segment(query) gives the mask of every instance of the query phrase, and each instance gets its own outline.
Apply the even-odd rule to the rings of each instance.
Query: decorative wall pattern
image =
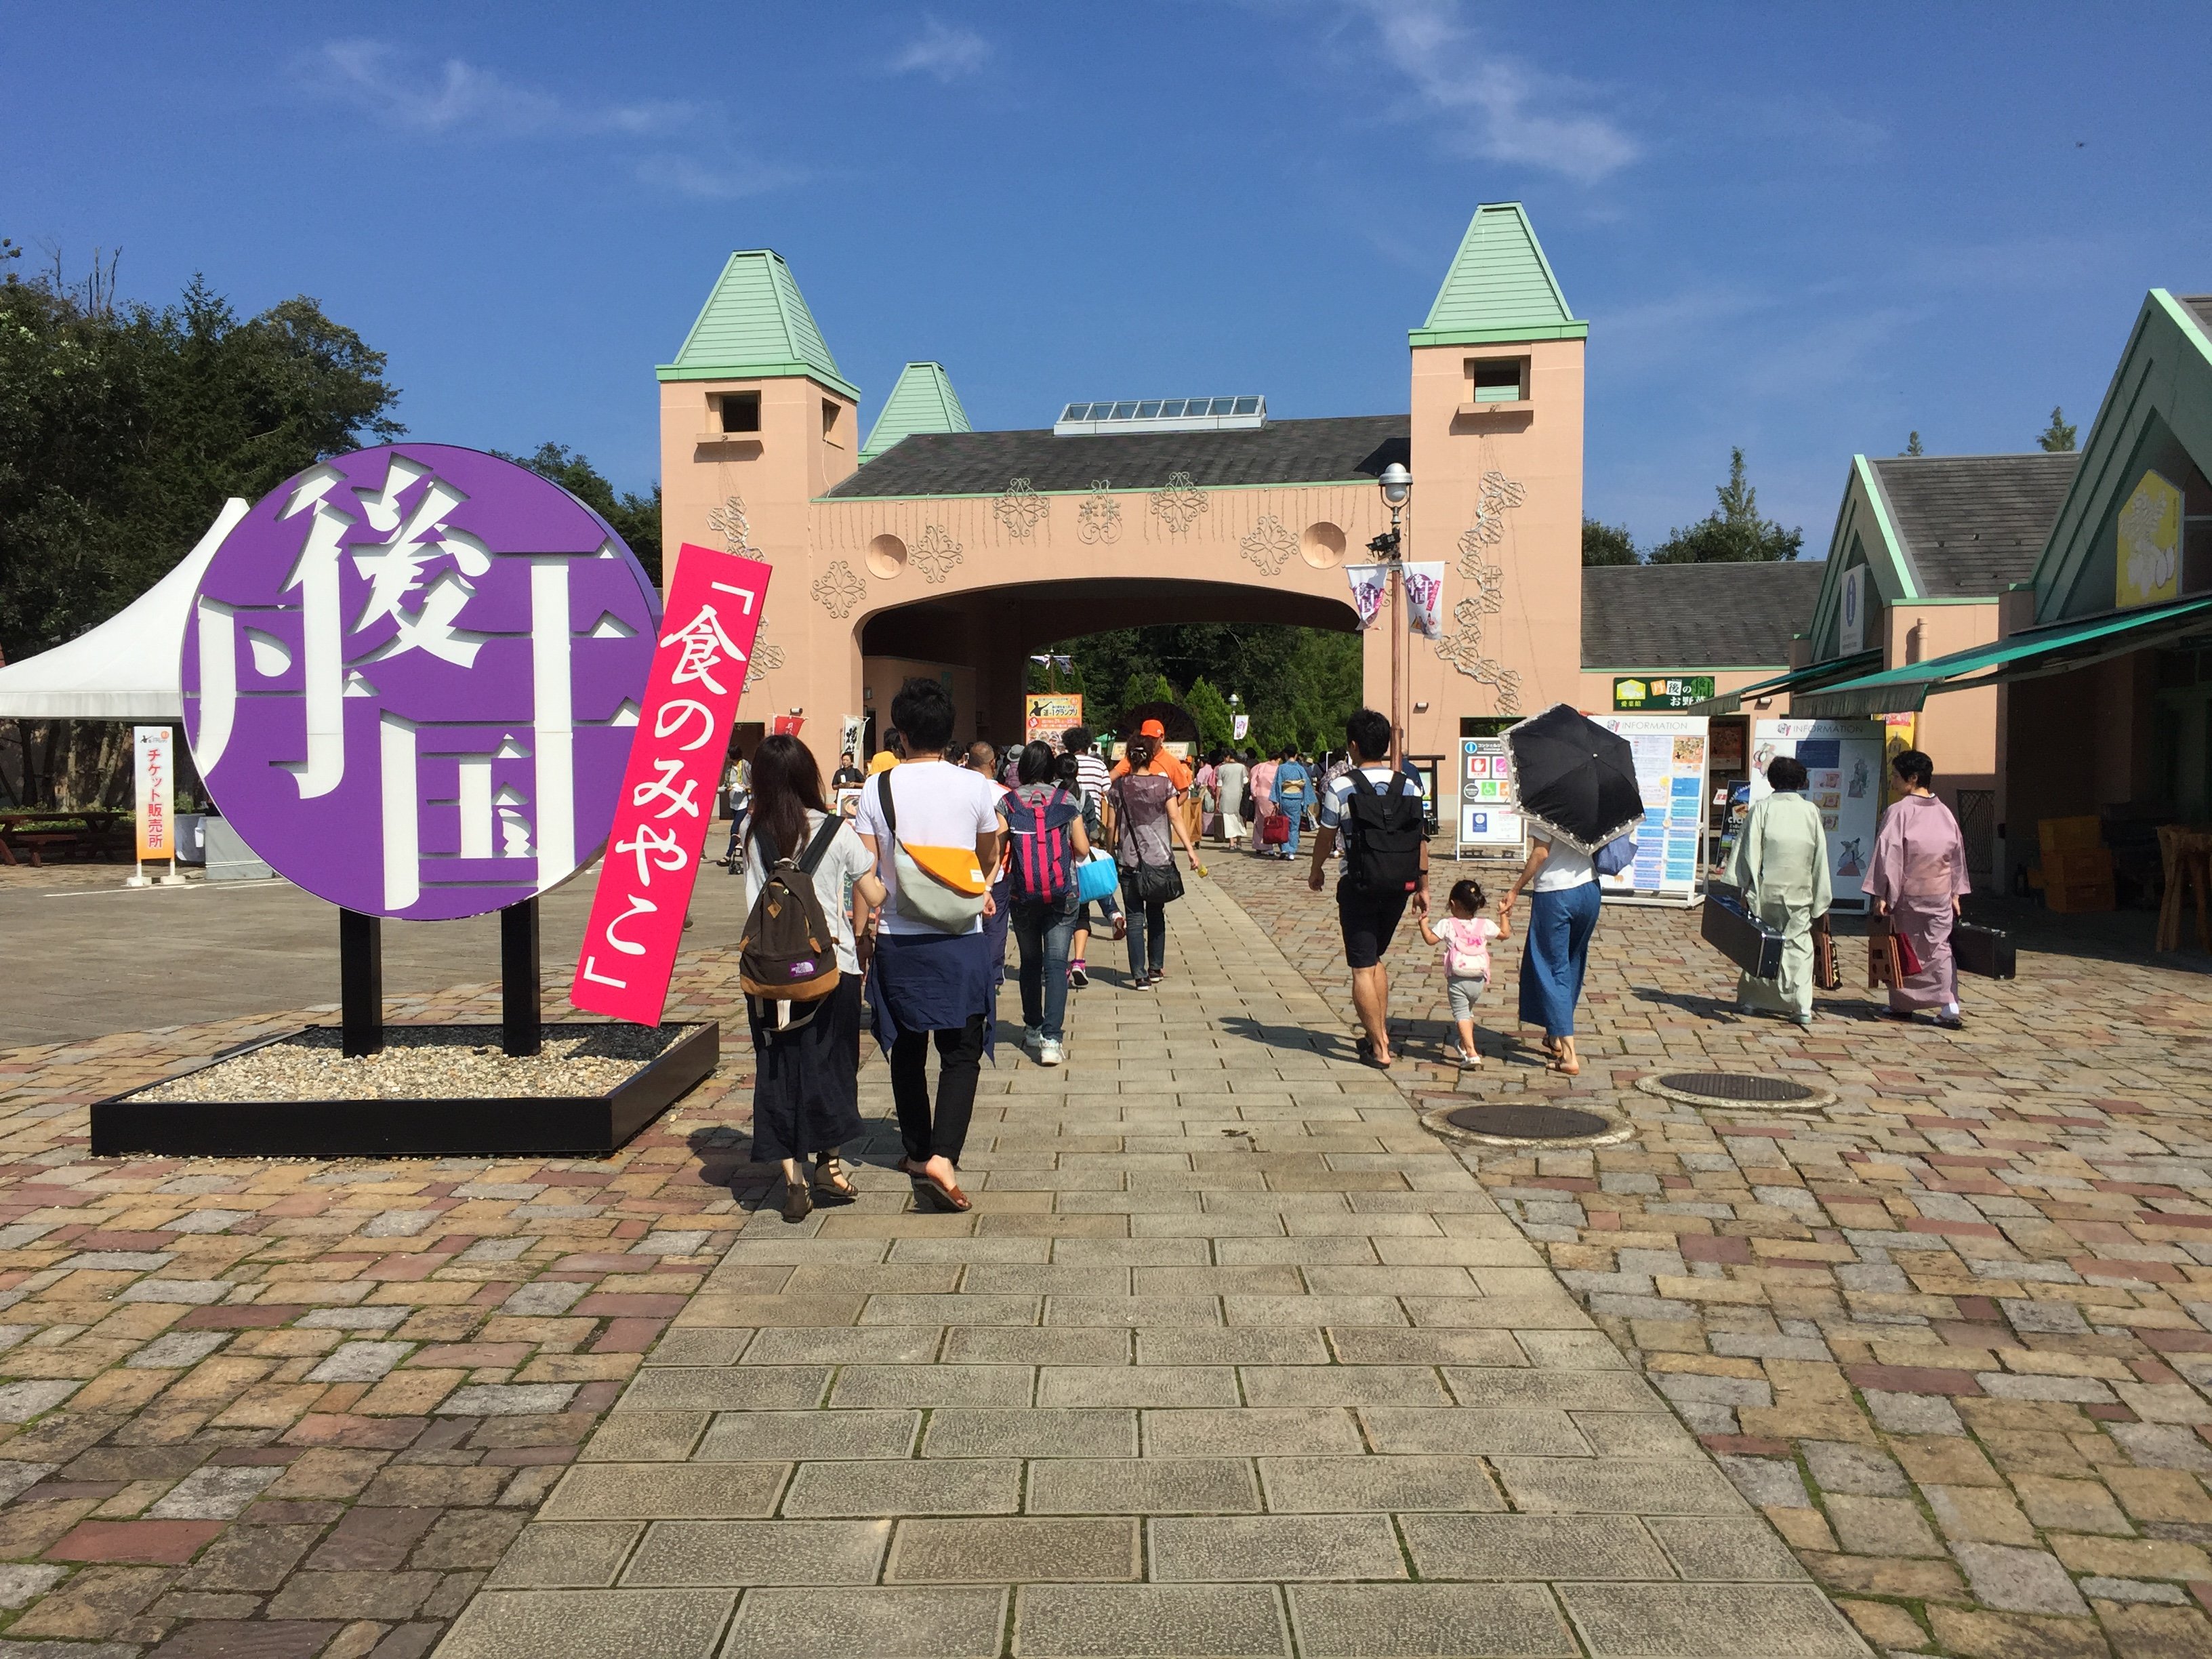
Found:
[[[845,618],[865,594],[865,585],[860,577],[846,561],[838,558],[811,584],[811,592],[813,598],[840,621]]]
[[[1504,714],[1520,714],[1521,674],[1481,653],[1482,617],[1498,610],[1498,600],[1492,595],[1486,605],[1482,594],[1462,599],[1453,609],[1454,631],[1440,640],[1436,649],[1438,657],[1480,684],[1490,685],[1496,691],[1498,712]]]
[[[1206,493],[1197,489],[1188,471],[1171,472],[1165,486],[1151,493],[1151,509],[1173,534],[1179,536],[1188,532],[1201,514],[1210,511],[1211,503]]]
[[[921,572],[927,582],[934,585],[945,582],[954,568],[963,562],[963,547],[940,524],[928,524],[919,540],[909,545],[909,563]]]
[[[1525,487],[1494,468],[1486,471],[1481,478],[1474,525],[1460,538],[1462,557],[1461,574],[1474,576],[1482,548],[1498,545],[1504,535],[1504,514],[1525,501]]]
[[[763,683],[769,672],[785,666],[786,654],[781,647],[769,642],[767,636],[770,623],[763,610],[763,619],[757,635],[751,659],[747,667],[744,688],[750,690]]]
[[[1110,496],[1110,479],[1098,479],[1092,482],[1090,494],[1078,508],[1078,536],[1086,544],[1112,544],[1119,539],[1121,530],[1121,504]]]
[[[1243,556],[1259,567],[1264,575],[1274,577],[1297,549],[1297,538],[1271,514],[1262,517],[1250,532],[1243,538],[1239,544]]]
[[[708,526],[721,534],[726,551],[764,560],[766,556],[750,544],[749,522],[744,505],[740,495],[733,494],[727,496],[724,504],[710,510],[708,515]]]
[[[1049,513],[1048,502],[1033,489],[1030,478],[1017,477],[1011,479],[1005,492],[994,501],[994,513],[1008,534],[1018,539],[1028,539]]]

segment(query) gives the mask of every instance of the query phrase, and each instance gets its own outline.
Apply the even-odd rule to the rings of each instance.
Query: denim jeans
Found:
[[[1133,898],[1127,907],[1128,927],[1127,941],[1132,977],[1153,977],[1164,970],[1165,950],[1165,901],[1138,902]]]
[[[1063,1037],[1065,1006],[1068,990],[1067,965],[1079,907],[1073,888],[1059,900],[1048,902],[1018,902],[1012,906],[1010,925],[1019,954],[1019,987],[1024,1025],[1039,1030],[1046,1041],[1060,1042]]]

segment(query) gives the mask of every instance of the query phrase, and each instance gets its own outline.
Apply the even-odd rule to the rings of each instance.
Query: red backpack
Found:
[[[1054,822],[1054,810],[1073,800],[1064,789],[1055,787],[1050,798],[1035,805],[1011,793],[1000,803],[1012,836],[1010,879],[1010,896],[1019,902],[1049,903],[1059,902],[1073,885],[1073,849],[1066,823]]]

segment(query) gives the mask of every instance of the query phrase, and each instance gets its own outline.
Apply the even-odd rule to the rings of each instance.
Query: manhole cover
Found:
[[[1782,1078],[1748,1073],[1714,1072],[1664,1074],[1658,1080],[1663,1087],[1680,1094],[1694,1096],[1719,1103],[1802,1102],[1812,1099],[1819,1091]]]
[[[1577,1139],[1606,1133],[1616,1127],[1611,1120],[1596,1113],[1575,1109],[1538,1104],[1469,1106],[1445,1113],[1444,1121],[1457,1128],[1488,1137],[1510,1139]]]

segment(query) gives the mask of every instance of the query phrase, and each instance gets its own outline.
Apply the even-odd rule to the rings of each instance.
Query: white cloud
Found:
[[[694,118],[695,108],[684,103],[656,100],[628,105],[571,104],[540,89],[519,85],[456,57],[437,61],[377,40],[356,38],[329,41],[307,58],[301,70],[321,85],[392,127],[436,136],[461,135],[512,137],[550,134],[645,136],[668,131]]]
[[[1446,142],[1482,159],[1539,167],[1584,183],[1594,183],[1633,161],[1640,153],[1638,144],[1612,120],[1586,110],[1590,91],[1577,83],[1542,73],[1514,58],[1492,51],[1458,22],[1458,9],[1447,0],[1355,0],[1375,26],[1384,55],[1409,83],[1418,112],[1439,129]]]
[[[801,170],[738,158],[713,167],[681,154],[662,153],[647,156],[636,165],[636,176],[641,183],[699,200],[732,200],[769,192],[801,181],[806,176]]]
[[[945,84],[979,72],[994,51],[990,42],[973,30],[947,25],[934,16],[926,16],[921,33],[891,59],[889,67],[893,74],[926,74]]]

